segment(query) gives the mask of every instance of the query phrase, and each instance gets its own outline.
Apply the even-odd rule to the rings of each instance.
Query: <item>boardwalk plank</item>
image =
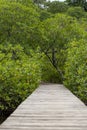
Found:
[[[55,84],[53,85],[42,85],[18,107],[10,116],[0,127],[0,130],[87,130],[87,108],[84,104],[83,102],[82,102],[75,96],[66,88],[62,85],[59,85]]]

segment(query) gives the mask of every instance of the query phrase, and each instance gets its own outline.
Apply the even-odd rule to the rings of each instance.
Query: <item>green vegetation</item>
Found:
[[[87,17],[86,14],[86,13],[83,8],[79,7],[71,7],[67,10],[67,14],[80,20],[82,18],[83,18]]]
[[[87,22],[86,2],[81,1],[77,1],[77,3],[72,2],[68,0],[65,2],[54,1],[52,2],[46,2],[46,0],[0,0],[0,116],[9,115],[23,100],[35,90],[40,82],[65,83],[63,84],[67,87],[82,100],[87,104],[87,66],[86,68],[87,62],[87,58],[86,54],[87,50],[87,25],[86,20]]]
[[[83,38],[85,39],[87,35],[85,33],[83,28],[79,28],[80,24],[78,23],[76,19],[74,19],[71,17],[67,15],[63,14],[56,14],[54,17],[50,18],[47,19],[42,22],[40,28],[42,28],[42,32],[41,32],[44,37],[42,43],[41,42],[40,47],[42,51],[46,55],[50,62],[56,70],[60,76],[61,82],[60,80],[61,84],[64,78],[64,64],[67,56],[66,52],[67,46],[68,48],[68,43],[69,43],[75,39],[79,40],[79,39]],[[59,79],[58,80],[59,82]]]
[[[84,4],[85,6],[86,0],[66,0],[69,5],[72,6],[82,6],[83,8]]]
[[[50,12],[54,14],[57,13],[65,13],[67,11],[68,7],[68,5],[66,3],[57,1],[52,1],[54,2],[48,2],[47,5],[48,9],[47,7],[48,12]]]
[[[87,54],[86,56],[87,52],[87,39],[86,41],[82,39],[83,40],[76,41],[76,40],[70,43],[70,46],[68,50],[66,51],[68,51],[67,58],[65,66],[65,80],[64,84],[69,87],[70,90],[84,101],[84,102],[87,101]]]
[[[14,110],[18,105],[21,101],[22,101],[29,95],[33,92],[40,82],[41,78],[41,74],[40,65],[39,54],[37,53],[33,53],[31,50],[32,54],[29,56],[27,56],[24,52],[23,48],[19,45],[13,46],[10,44],[8,45],[0,45],[0,111],[3,116],[4,111],[5,112],[8,113],[8,114]]]
[[[4,0],[3,2],[0,0],[0,19],[1,17],[0,24],[0,43],[5,43],[7,41],[11,43],[12,44],[17,44],[17,43],[24,47],[28,53],[29,51],[28,47],[29,48],[34,46],[36,46],[32,44],[36,42],[33,40],[37,40],[33,37],[35,37],[36,34],[37,36],[37,26],[39,23],[39,15],[37,11],[36,10],[37,8],[32,4],[26,6],[24,2],[24,5],[23,3],[19,3],[19,0],[18,2],[12,1],[11,2],[8,0]],[[26,0],[29,1],[31,0]]]

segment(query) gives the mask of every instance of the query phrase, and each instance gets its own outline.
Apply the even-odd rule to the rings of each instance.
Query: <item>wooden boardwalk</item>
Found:
[[[56,84],[52,85],[42,85],[30,96],[22,103],[0,127],[0,130],[87,130],[87,107],[76,97],[67,89],[62,85],[59,85]]]

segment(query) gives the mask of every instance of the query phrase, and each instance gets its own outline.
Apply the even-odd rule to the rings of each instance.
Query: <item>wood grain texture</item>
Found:
[[[36,91],[23,102],[10,116],[0,127],[0,130],[87,130],[87,108],[84,104],[83,102],[82,102],[75,96],[66,88],[62,85],[55,84],[49,85],[40,85]]]

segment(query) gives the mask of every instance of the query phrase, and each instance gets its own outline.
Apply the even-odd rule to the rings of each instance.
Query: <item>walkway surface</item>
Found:
[[[62,85],[58,85],[57,84],[53,85],[42,85],[30,96],[22,103],[0,127],[0,130],[87,130],[87,107],[75,96],[66,88]]]

